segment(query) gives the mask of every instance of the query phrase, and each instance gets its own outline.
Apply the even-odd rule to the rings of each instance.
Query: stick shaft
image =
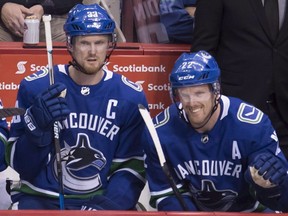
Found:
[[[59,128],[58,121],[55,121],[53,127],[54,137],[54,141],[56,157],[57,172],[59,185],[59,200],[60,208],[62,211],[65,207],[64,206],[64,194],[63,175],[61,159],[61,151],[59,137]],[[55,81],[54,80],[53,59],[53,50],[51,32],[51,27],[50,23],[51,19],[51,15],[44,15],[42,18],[44,23],[45,31],[46,45],[48,61],[48,65],[49,77],[50,85],[53,85]]]
[[[160,143],[159,137],[155,128],[149,112],[148,111],[143,105],[140,104],[138,105],[140,113],[145,123],[150,134],[156,149],[159,160],[163,171],[166,176],[171,187],[176,197],[183,209],[183,210],[188,211],[187,205],[186,204],[181,194],[178,189],[169,169],[169,168],[166,162],[165,155],[164,155],[162,147]]]
[[[49,73],[50,85],[54,84],[54,80],[53,63],[53,48],[52,44],[51,29],[50,20],[51,22],[51,15],[45,15],[44,14],[43,19],[45,30],[46,45],[48,61],[48,67]]]

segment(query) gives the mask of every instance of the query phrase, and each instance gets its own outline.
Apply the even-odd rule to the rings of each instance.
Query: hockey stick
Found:
[[[23,115],[25,112],[25,110],[21,108],[12,107],[10,108],[4,108],[0,109],[0,118],[3,118],[12,116],[17,115]]]
[[[54,133],[54,141],[56,156],[56,162],[58,178],[59,186],[59,199],[60,209],[64,211],[64,191],[63,178],[63,174],[61,160],[61,154],[59,136],[59,128],[58,121],[56,121],[55,120],[53,129]],[[53,61],[53,57],[52,53],[53,51],[51,33],[51,27],[50,23],[51,19],[51,15],[43,15],[42,19],[43,19],[45,30],[46,45],[48,61],[48,69],[49,73],[50,85],[54,85],[54,78]]]
[[[174,180],[171,174],[168,166],[166,162],[165,156],[162,149],[158,135],[150,115],[148,111],[142,104],[138,104],[138,107],[141,115],[145,123],[150,134],[156,149],[160,164],[163,170],[176,197],[182,207],[184,211],[188,211],[187,205],[186,204],[178,189]]]

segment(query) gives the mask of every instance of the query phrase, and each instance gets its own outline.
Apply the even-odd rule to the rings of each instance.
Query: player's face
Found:
[[[77,36],[75,39],[73,47],[72,45],[72,50],[73,56],[80,66],[82,66],[87,74],[96,74],[102,67],[105,61],[107,52],[109,45],[109,36],[105,35],[91,35],[89,36]]]
[[[182,102],[183,108],[184,110],[187,115],[192,126],[196,128],[200,126],[210,118],[212,107],[213,109],[215,99],[215,95],[211,92],[211,88],[207,85],[202,85],[198,86],[188,87],[178,89],[178,94],[181,104]]]

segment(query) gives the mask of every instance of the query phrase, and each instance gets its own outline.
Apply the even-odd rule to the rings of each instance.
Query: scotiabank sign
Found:
[[[109,63],[107,67],[111,70],[125,76],[132,81],[142,85],[147,97],[151,114],[152,118],[153,117],[171,104],[169,93],[169,74],[177,57],[182,53],[180,51],[168,55],[159,54],[159,49],[154,55],[151,51],[146,55],[142,53],[136,55],[134,50],[131,55],[128,49],[125,53],[118,54],[114,52],[110,59]],[[19,52],[10,53],[9,49],[1,49],[1,43],[0,45],[0,96],[5,107],[14,107],[18,88],[20,82],[24,77],[44,68],[47,64],[47,57],[45,49],[38,49],[34,51],[29,50],[28,54],[24,48],[19,47]],[[55,49],[53,56],[53,64],[66,64],[70,59],[68,53],[62,51],[58,53]]]
[[[166,72],[166,68],[164,64],[157,66],[148,66],[141,64],[143,65],[134,65],[136,64],[131,65],[127,65],[123,66],[118,64],[114,65],[113,66],[113,71],[116,72],[131,72],[136,73],[134,72],[145,73],[162,73]]]
[[[125,57],[116,55],[116,56],[111,57],[110,62],[108,66],[109,69],[121,74],[125,76],[135,83],[141,84],[146,94],[151,114],[153,117],[165,108],[170,105],[171,102],[169,94],[169,74],[173,66],[175,60],[175,56],[164,56],[160,57],[147,55],[149,56],[141,55],[143,56],[127,56]]]

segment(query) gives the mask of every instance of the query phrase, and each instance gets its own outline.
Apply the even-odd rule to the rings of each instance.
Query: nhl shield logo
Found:
[[[81,94],[85,96],[90,94],[90,88],[88,87],[82,87],[81,90]]]

